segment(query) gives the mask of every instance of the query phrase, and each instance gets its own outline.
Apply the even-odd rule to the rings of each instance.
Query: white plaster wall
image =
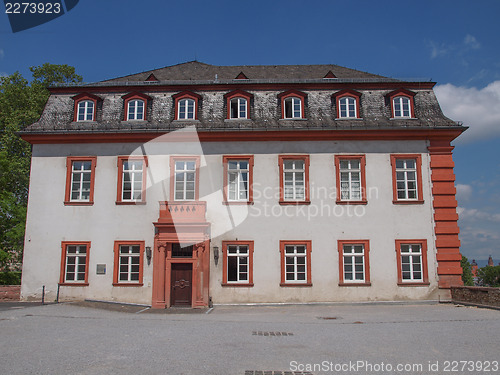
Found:
[[[143,148],[149,159],[148,175],[147,204],[134,206],[116,205],[117,177],[117,155],[129,155],[141,144],[110,144],[34,145],[33,153],[23,271],[22,299],[40,298],[41,288],[46,285],[47,300],[54,299],[60,275],[61,241],[91,241],[88,287],[61,287],[61,299],[78,299],[87,298],[151,304],[152,267],[144,259],[144,287],[113,287],[113,246],[115,240],[140,240],[153,247],[154,227],[152,223],[158,220],[159,201],[169,200],[169,155],[191,155],[204,153],[200,175],[200,200],[207,200],[207,219],[212,225],[212,246],[220,246],[223,240],[254,240],[254,286],[250,288],[222,287],[222,258],[216,267],[211,256],[210,294],[216,303],[349,301],[415,299],[437,298],[437,290],[435,252],[427,145],[425,141],[326,141],[322,142],[282,142],[204,143],[201,150],[199,144],[149,142]],[[366,154],[367,206],[336,206],[331,188],[335,186],[334,154]],[[311,206],[279,206],[277,197],[279,183],[278,154],[310,154]],[[222,190],[223,173],[222,158],[223,154],[254,154],[254,206],[222,206]],[[422,177],[424,205],[393,205],[390,153],[422,153]],[[395,239],[426,239],[428,247],[428,266],[430,287],[397,287]],[[371,287],[338,287],[339,275],[337,243],[339,239],[347,240],[370,239]],[[312,287],[280,287],[279,240],[312,240]],[[63,206],[66,176],[66,156],[97,156],[94,206]],[[107,275],[96,275],[96,264],[107,264]]]

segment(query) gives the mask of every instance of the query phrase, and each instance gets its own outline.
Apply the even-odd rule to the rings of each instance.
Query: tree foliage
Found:
[[[38,120],[43,110],[49,95],[48,87],[55,83],[76,83],[82,81],[82,77],[76,74],[73,67],[65,65],[57,65],[45,63],[41,66],[29,68],[34,79],[29,83],[19,72],[0,78],[0,268],[3,268],[13,260],[20,261],[22,256],[28,194],[31,149],[29,144],[18,137],[17,133]]]
[[[500,287],[500,265],[496,266],[489,266],[483,267],[478,270],[478,276],[479,284],[483,286]]]
[[[465,286],[474,286],[474,282],[470,264],[467,258],[468,257],[466,257],[462,255],[461,263],[462,271],[463,269],[462,276],[462,280]]]

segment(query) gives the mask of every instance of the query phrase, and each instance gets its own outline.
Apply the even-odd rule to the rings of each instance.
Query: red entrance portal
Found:
[[[206,209],[206,202],[160,202],[160,213],[158,222],[154,223],[155,227],[155,250],[153,256],[153,285],[152,308],[167,308],[173,305],[178,306],[207,307],[209,300],[209,234],[210,226],[205,217]]]

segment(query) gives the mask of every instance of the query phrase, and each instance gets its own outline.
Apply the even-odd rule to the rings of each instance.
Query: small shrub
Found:
[[[0,272],[0,285],[20,285],[21,283],[21,272],[19,271],[6,271],[4,272]]]

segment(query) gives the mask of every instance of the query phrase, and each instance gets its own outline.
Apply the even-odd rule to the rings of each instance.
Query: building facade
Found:
[[[219,66],[190,62],[97,83],[54,87],[40,120],[26,129],[21,136],[33,145],[31,173],[23,269],[22,299],[39,299],[44,285],[49,299],[58,293],[62,300],[92,299],[147,304],[157,308],[176,306],[204,307],[210,304],[257,303],[410,300],[449,298],[449,286],[462,284],[451,142],[466,129],[443,115],[432,89],[435,83],[397,80],[332,65],[276,66]]]

